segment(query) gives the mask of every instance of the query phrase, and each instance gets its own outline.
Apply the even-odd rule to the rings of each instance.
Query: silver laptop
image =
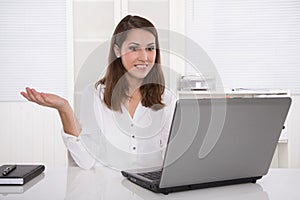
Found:
[[[129,171],[120,172],[131,181],[139,185],[152,191],[167,194],[172,192],[226,185],[244,183],[254,183],[268,172],[278,140],[286,119],[291,102],[291,98],[287,97],[282,97],[278,98],[252,98],[186,99],[181,99],[177,101],[174,113],[167,147],[165,152],[163,166],[160,166],[156,169],[150,170],[140,169]]]

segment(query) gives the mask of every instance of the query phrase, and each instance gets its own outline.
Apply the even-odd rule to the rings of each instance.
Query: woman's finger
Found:
[[[20,92],[21,95],[28,100],[29,100],[29,98],[26,92]]]
[[[29,101],[33,101],[32,96],[31,98],[31,93],[30,88],[26,87],[25,90],[26,88],[26,96]]]
[[[31,88],[26,88],[26,89],[28,95],[31,100],[31,101],[36,102],[37,102],[37,99],[34,97],[33,92]]]
[[[31,90],[32,94],[36,100],[36,104],[37,103],[41,105],[45,105],[45,101],[44,100],[41,96],[41,94],[34,89]]]

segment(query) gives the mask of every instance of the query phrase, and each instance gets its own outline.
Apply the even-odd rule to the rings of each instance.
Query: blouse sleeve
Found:
[[[62,136],[64,143],[69,151],[72,157],[78,166],[84,169],[90,169],[94,166],[95,162],[95,160],[90,154],[84,146],[81,140],[82,140],[80,134],[78,137],[65,133],[62,129]]]

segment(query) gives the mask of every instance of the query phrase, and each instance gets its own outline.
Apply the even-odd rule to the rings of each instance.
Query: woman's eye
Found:
[[[128,48],[133,51],[139,50],[137,49],[139,48],[135,47],[132,46]]]
[[[153,47],[148,47],[147,49],[148,51],[152,51],[156,49]]]

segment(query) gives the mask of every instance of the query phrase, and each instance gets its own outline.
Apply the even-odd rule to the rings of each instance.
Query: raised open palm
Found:
[[[26,87],[26,92],[21,92],[21,95],[27,99],[29,101],[34,102],[40,105],[50,107],[59,110],[63,109],[66,104],[67,104],[67,100],[57,95],[48,93],[38,92],[34,89],[32,88]]]

